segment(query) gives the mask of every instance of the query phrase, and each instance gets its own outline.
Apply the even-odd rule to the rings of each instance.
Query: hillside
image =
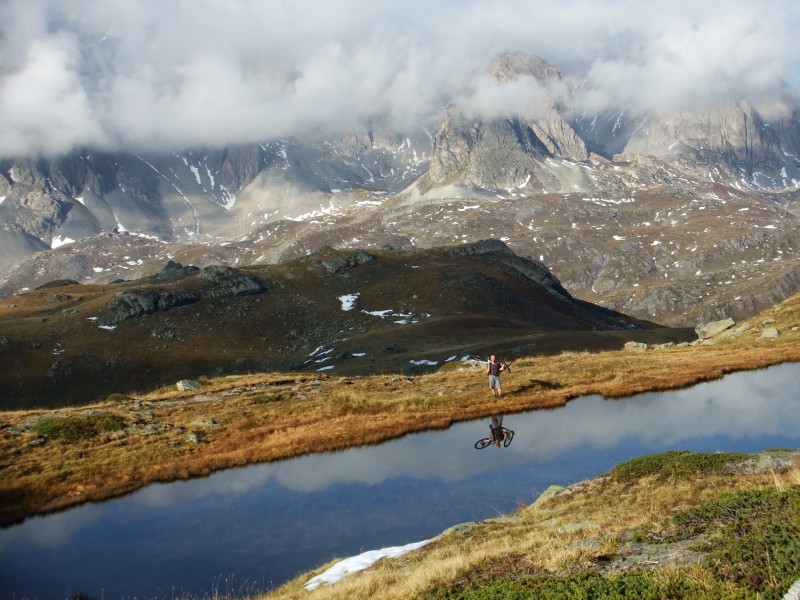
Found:
[[[695,338],[693,331],[665,328],[574,299],[542,264],[516,256],[502,242],[490,241],[472,245],[408,251],[337,251],[330,248],[282,265],[241,268],[182,266],[171,261],[154,277],[105,285],[79,285],[62,280],[5,301],[0,309],[0,329],[5,339],[0,359],[1,407],[56,406],[93,401],[115,392],[127,393],[200,376],[267,371],[316,371],[339,375],[382,373],[422,373],[463,355],[497,353],[509,357],[566,351],[620,348],[628,340],[681,342]]]

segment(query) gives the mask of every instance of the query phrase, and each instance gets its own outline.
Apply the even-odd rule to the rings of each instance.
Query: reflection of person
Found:
[[[502,391],[500,377],[500,372],[508,369],[507,365],[499,363],[495,355],[491,355],[487,364],[487,373],[489,376],[489,387],[495,397],[502,397]]]
[[[501,444],[505,438],[506,434],[503,429],[502,425],[503,421],[503,415],[491,417],[490,428],[490,441],[498,448],[500,448]]]

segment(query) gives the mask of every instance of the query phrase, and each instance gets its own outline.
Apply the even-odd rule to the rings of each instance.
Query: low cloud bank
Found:
[[[88,6],[80,0],[8,0],[0,8],[0,157],[64,153],[77,147],[148,150],[262,141],[328,128],[338,130],[362,126],[368,121],[392,130],[437,123],[447,102],[470,97],[475,110],[483,114],[534,111],[545,96],[534,80],[502,84],[485,75],[485,67],[496,53],[514,49],[539,56],[563,69],[566,87],[581,87],[579,110],[598,111],[611,107],[635,111],[668,111],[742,97],[757,99],[771,93],[781,81],[800,82],[800,51],[793,38],[800,24],[800,6],[793,0],[770,0],[767,7],[740,0],[634,2],[630,0],[477,0],[424,3],[420,0],[312,2],[177,0],[170,2],[113,0]]]

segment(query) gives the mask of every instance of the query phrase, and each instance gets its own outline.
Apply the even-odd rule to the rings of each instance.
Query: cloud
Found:
[[[485,77],[485,67],[498,52],[518,50],[543,57],[563,70],[565,83],[582,87],[581,106],[588,111],[620,106],[632,111],[669,110],[736,97],[765,95],[781,80],[800,81],[800,56],[792,37],[800,24],[800,8],[794,0],[772,0],[758,5],[740,0],[634,2],[630,0],[444,0],[433,4],[417,0],[370,2],[364,0],[314,1],[110,0],[90,6],[80,0],[6,0],[0,9],[0,156],[57,154],[82,145],[110,149],[164,149],[268,140],[305,132],[356,127],[369,120],[400,129],[437,123],[447,102],[472,95],[475,109],[482,113],[533,108],[541,90],[530,81],[504,85]]]

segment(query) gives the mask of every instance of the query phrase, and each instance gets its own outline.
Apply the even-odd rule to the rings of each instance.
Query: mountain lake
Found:
[[[202,479],[151,485],[135,493],[108,502],[88,504],[56,514],[31,518],[21,524],[0,530],[0,598],[72,598],[79,592],[94,599],[165,598],[253,594],[277,586],[309,568],[367,551],[423,541],[458,523],[488,519],[532,503],[550,484],[567,485],[608,472],[619,463],[636,456],[670,450],[745,452],[800,447],[800,362],[741,373],[678,391],[646,394],[612,401],[596,396],[575,399],[560,409],[503,415],[503,425],[516,433],[508,447],[476,449],[475,442],[489,434],[489,419],[458,424],[446,430],[409,435],[384,444],[223,471]],[[506,386],[513,391],[513,377]]]

